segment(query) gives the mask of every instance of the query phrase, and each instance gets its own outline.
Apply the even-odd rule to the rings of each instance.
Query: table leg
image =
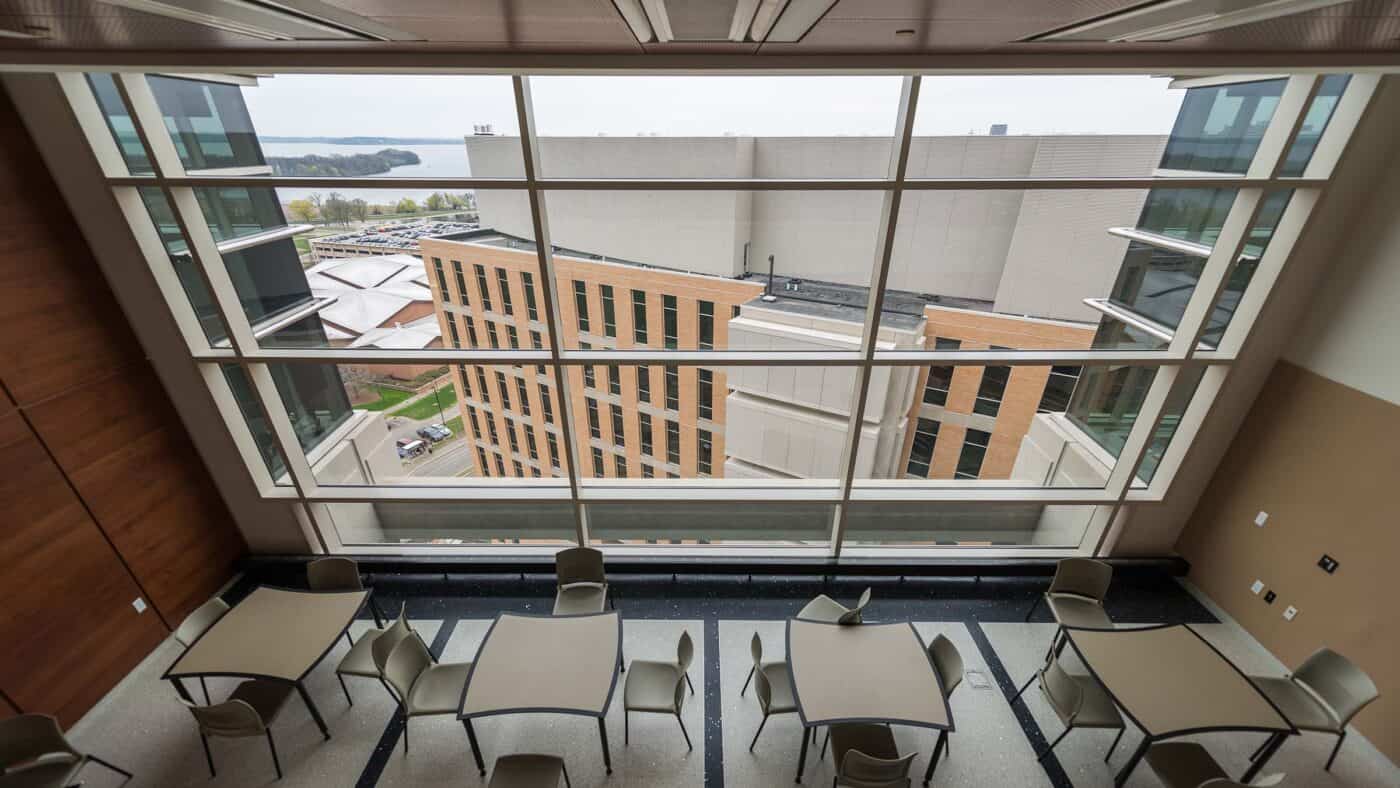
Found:
[[[1153,741],[1145,735],[1140,744],[1117,774],[1115,778],[1115,787],[1118,788],[1124,785],[1131,773],[1142,758],[1146,753]]]
[[[462,719],[467,734],[474,759],[481,776],[485,775],[484,761],[480,751],[479,745],[470,719]]]
[[[808,751],[809,741],[815,729],[804,726],[798,766],[795,783],[801,783]]]
[[[607,736],[605,720],[601,715],[598,719],[598,725],[600,734],[601,746],[607,775],[612,775],[610,752]]]
[[[1286,734],[1276,733],[1266,744],[1264,749],[1249,767],[1241,779],[1243,783],[1250,784],[1261,770],[1280,747],[1286,738]]]
[[[932,778],[942,752],[946,746],[947,730],[940,730],[932,755],[923,780],[923,785],[928,786]]]
[[[169,680],[172,684],[180,697],[186,701],[194,704],[194,700],[179,678],[172,677]]]
[[[296,681],[295,685],[313,719],[323,734],[324,738],[328,741],[331,737],[325,722],[311,698],[304,685],[301,681]]]

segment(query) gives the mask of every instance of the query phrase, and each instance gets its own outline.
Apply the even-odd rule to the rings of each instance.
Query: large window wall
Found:
[[[725,550],[860,555],[896,550],[1000,554],[1097,554],[1128,508],[1162,498],[1294,245],[1376,83],[1368,76],[1217,77],[1179,84],[1175,120],[1116,162],[1071,156],[1076,138],[968,136],[954,161],[936,127],[941,104],[969,88],[941,75],[841,77],[865,99],[859,105],[781,106],[831,138],[859,134],[849,157],[828,141],[778,148],[779,134],[732,139],[728,129],[701,129],[705,144],[669,146],[666,138],[605,145],[575,137],[567,99],[577,80],[616,80],[616,96],[653,95],[672,78],[677,100],[725,102],[689,78],[426,74],[450,94],[456,79],[477,81],[511,102],[504,134],[468,140],[469,164],[426,176],[273,175],[236,79],[96,72],[58,76],[252,476],[265,497],[304,507],[328,550],[357,553],[495,549],[547,550],[578,542],[622,550]],[[441,342],[410,350],[338,340],[322,299],[303,283],[283,208],[288,190],[469,193],[484,232],[422,245],[422,286],[430,290]],[[473,472],[435,476],[407,466],[393,421],[364,403],[365,371],[393,366],[448,369],[436,406],[466,444]],[[721,77],[776,82],[785,102],[816,101],[824,77]],[[1073,77],[1018,78],[1074,100]],[[1008,223],[1004,243],[973,231]],[[1071,210],[1084,227],[1055,234]]]

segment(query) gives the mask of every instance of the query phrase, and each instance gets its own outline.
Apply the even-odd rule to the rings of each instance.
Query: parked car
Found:
[[[452,431],[444,425],[440,423],[435,423],[420,428],[415,432],[419,437],[435,443],[445,440],[453,435]]]
[[[403,438],[396,441],[398,456],[402,459],[418,456],[428,452],[429,448],[428,444],[424,440]]]

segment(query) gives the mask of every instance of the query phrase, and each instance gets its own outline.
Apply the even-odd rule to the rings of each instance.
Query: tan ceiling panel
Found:
[[[154,16],[93,2],[94,7],[116,10],[116,13],[59,15],[36,13],[11,14],[0,13],[0,29],[29,32],[37,28],[44,34],[43,38],[27,40],[15,39],[0,39],[0,47],[26,48],[31,47],[95,48],[230,47],[247,46],[266,43],[257,39],[178,20]]]
[[[1060,26],[1112,13],[1140,4],[1143,0],[841,0],[826,14],[825,19],[847,19],[870,20],[886,19],[905,20],[923,20],[931,22],[1037,20],[1049,27]]]
[[[1338,51],[1388,49],[1400,51],[1400,1],[1372,0],[1330,7],[1282,18],[1244,25],[1172,42],[1173,47],[1196,49],[1267,50],[1331,50]]]
[[[584,49],[603,52],[636,52],[640,48],[634,37],[624,29],[620,32],[612,28],[595,23],[575,25],[557,25],[549,23],[510,25],[501,19],[448,19],[421,17],[372,16],[377,23],[419,36],[430,42],[467,44],[474,49],[509,50],[515,46],[548,43],[567,44],[570,50]]]
[[[916,19],[896,19],[864,20],[827,18],[818,23],[801,41],[794,43],[767,43],[760,49],[763,54],[810,54],[820,52],[877,52],[910,53],[933,51],[954,51],[983,50],[999,47],[1044,28],[1033,20],[983,21],[952,21],[931,25]],[[902,29],[914,30],[913,34],[906,36],[896,35]]]

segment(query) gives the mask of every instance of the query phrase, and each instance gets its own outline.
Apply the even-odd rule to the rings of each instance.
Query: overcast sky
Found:
[[[664,135],[889,135],[901,85],[898,77],[579,77],[537,77],[532,80],[538,128],[542,135],[631,136],[640,133]],[[244,89],[256,129],[261,135],[338,136],[459,137],[471,133],[473,124],[490,123],[497,133],[517,133],[510,82],[508,77],[290,75],[263,79],[258,87]],[[924,78],[914,133],[925,135],[986,133],[992,123],[1007,123],[1011,134],[1072,133],[1169,133],[1184,91],[1167,89],[1168,80],[1141,76],[1047,76],[944,76]]]

